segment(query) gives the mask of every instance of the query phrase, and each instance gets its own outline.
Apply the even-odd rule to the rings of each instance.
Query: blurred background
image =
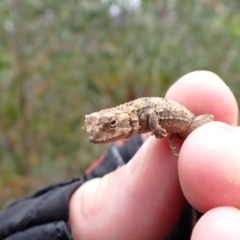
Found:
[[[163,96],[170,85],[183,75],[194,70],[210,70],[219,75],[232,90],[239,102],[240,96],[240,2],[223,0],[165,0],[114,0],[60,0],[56,1],[38,0],[0,0],[0,209],[13,200],[28,194],[45,185],[70,179],[79,175],[106,149],[107,145],[93,145],[88,142],[86,132],[82,128],[85,114],[122,103],[143,96]]]

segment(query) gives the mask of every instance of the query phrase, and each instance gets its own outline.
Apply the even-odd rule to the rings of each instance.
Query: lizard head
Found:
[[[88,134],[89,140],[90,142],[95,143],[107,143],[115,141],[120,139],[129,137],[132,130],[132,125],[131,116],[127,113],[121,110],[115,109],[106,109],[101,111],[93,113],[89,115],[85,115],[85,123],[83,128],[85,128]]]

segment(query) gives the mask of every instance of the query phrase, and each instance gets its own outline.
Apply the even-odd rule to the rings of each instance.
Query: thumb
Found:
[[[150,137],[142,146],[129,163],[106,175],[102,178],[98,178],[90,181],[81,186],[73,195],[70,201],[70,205],[69,222],[71,226],[72,234],[74,240],[81,239],[115,239],[137,240],[146,239],[155,239],[164,238],[174,226],[179,218],[185,201],[180,188],[177,171],[177,159],[172,154],[168,146],[167,139],[159,140]]]

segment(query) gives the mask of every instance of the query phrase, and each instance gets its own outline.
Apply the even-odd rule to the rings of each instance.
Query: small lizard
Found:
[[[124,138],[128,138],[136,134],[140,134],[150,132],[157,138],[163,138],[169,136],[170,134],[169,145],[174,155],[178,157],[174,143],[175,137],[179,137],[184,140],[190,133],[200,126],[208,122],[213,121],[214,117],[210,114],[207,114],[196,116],[186,108],[180,104],[174,101],[168,99],[156,97],[144,97],[126,103],[113,108],[105,109],[98,112],[95,112],[89,115],[85,115],[85,123],[83,128],[86,128],[89,137],[89,141],[93,143],[109,143]]]

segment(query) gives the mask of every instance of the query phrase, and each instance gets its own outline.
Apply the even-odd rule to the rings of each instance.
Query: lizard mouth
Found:
[[[93,136],[89,137],[89,141],[92,143],[101,144],[107,143],[111,143],[116,141],[120,139],[127,138],[126,136],[122,134],[123,135],[117,136],[119,137],[114,137],[108,138],[104,140],[102,139],[98,139]]]
[[[116,140],[118,139],[112,138],[105,140],[97,140],[93,138],[89,138],[89,141],[92,143],[101,144],[102,142],[102,144],[106,143],[110,143],[115,141]]]

